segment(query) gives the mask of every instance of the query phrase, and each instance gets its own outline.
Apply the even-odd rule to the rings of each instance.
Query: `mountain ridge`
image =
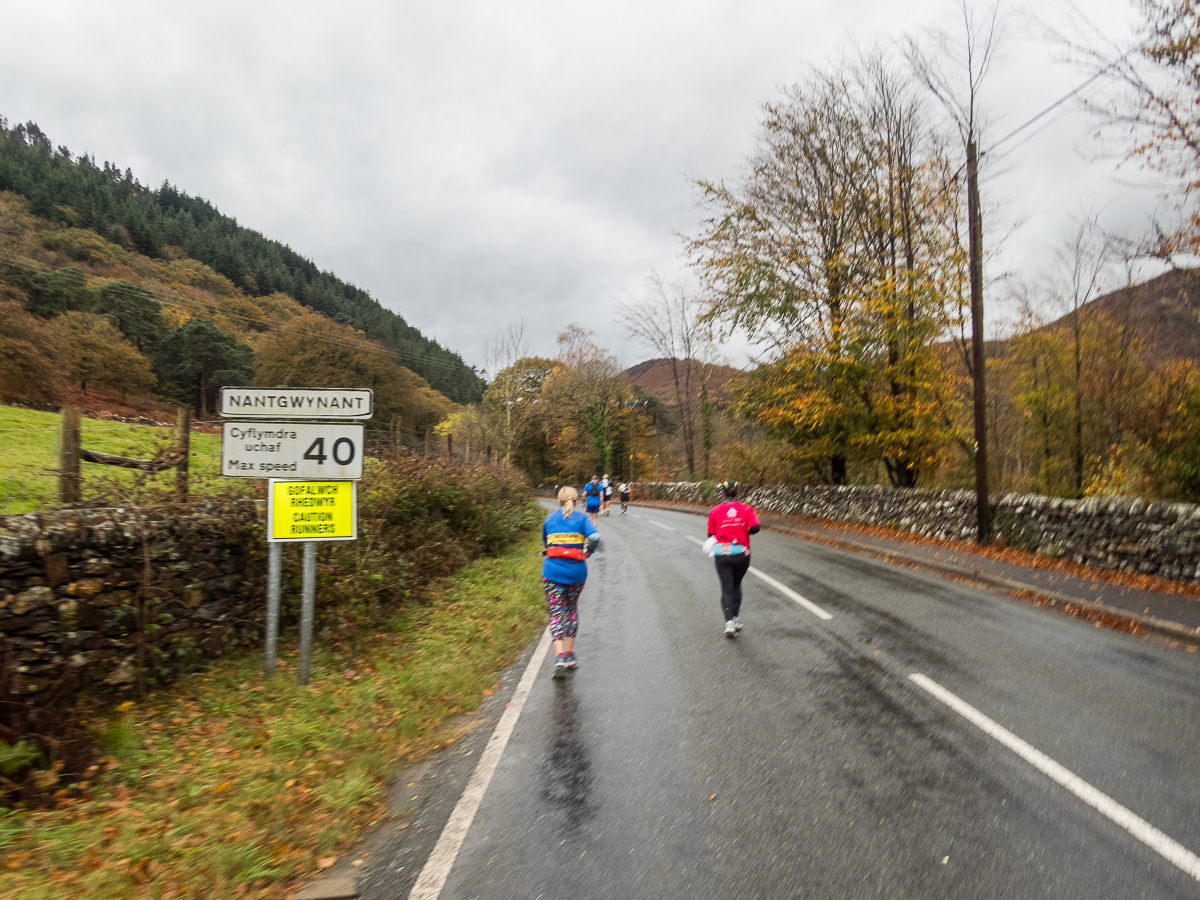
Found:
[[[675,387],[670,358],[656,358],[641,362],[625,370],[624,375],[629,382],[654,396],[668,406],[676,406]],[[708,388],[710,399],[715,403],[722,404],[731,399],[730,380],[743,372],[735,367],[708,363]],[[699,368],[705,364],[692,360],[694,366],[692,399],[698,401],[700,394]]]

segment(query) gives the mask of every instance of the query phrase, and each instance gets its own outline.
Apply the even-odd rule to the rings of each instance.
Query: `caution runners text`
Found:
[[[270,485],[270,508],[269,539],[275,541],[354,539],[356,522],[355,507],[355,481],[303,481],[271,480]]]

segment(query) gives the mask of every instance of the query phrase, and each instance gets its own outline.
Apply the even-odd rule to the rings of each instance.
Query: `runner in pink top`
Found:
[[[712,509],[708,518],[707,532],[710,538],[715,538],[714,557],[717,572],[721,585],[721,603],[725,624],[725,636],[733,639],[742,628],[739,616],[742,597],[741,583],[750,566],[750,536],[759,532],[761,527],[754,508],[737,500],[739,485],[737,481],[725,481],[720,484],[725,500]]]

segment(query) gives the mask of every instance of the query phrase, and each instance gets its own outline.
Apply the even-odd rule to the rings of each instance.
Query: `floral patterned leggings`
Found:
[[[555,582],[543,577],[542,582],[549,609],[549,626],[552,638],[557,641],[566,638],[575,638],[578,627],[578,614],[577,603],[585,582],[566,584]]]

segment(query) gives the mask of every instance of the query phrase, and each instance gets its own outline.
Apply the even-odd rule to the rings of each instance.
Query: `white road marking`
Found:
[[[515,691],[486,746],[467,786],[455,807],[409,896],[409,900],[437,900],[491,780],[504,749],[533,686],[537,674],[551,644],[550,631],[546,629]]]
[[[684,536],[689,540],[698,545],[703,547],[705,542],[691,535]]]
[[[655,520],[651,519],[647,519],[650,523],[662,529],[673,533],[676,529],[661,523]]]
[[[1136,838],[1196,880],[1200,880],[1200,857],[1193,853],[1105,794],[968,704],[957,696],[922,674],[914,673],[909,676],[913,682],[962,716],[1089,805],[1129,832]]]
[[[830,620],[834,617],[822,608],[807,599],[770,576],[751,566],[748,571],[800,605],[820,619],[826,621]]]

